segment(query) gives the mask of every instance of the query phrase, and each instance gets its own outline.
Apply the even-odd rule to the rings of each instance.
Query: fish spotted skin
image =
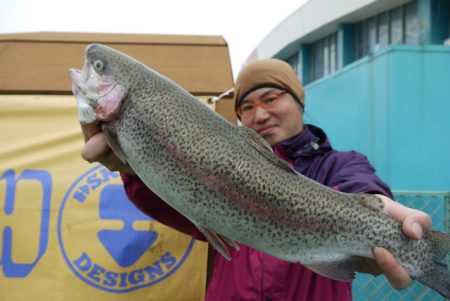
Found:
[[[233,125],[205,106],[177,84],[125,54],[99,44],[87,46],[85,54],[86,62],[81,76],[72,69],[75,95],[89,104],[104,121],[104,129],[112,148],[135,172],[152,191],[198,226],[212,244],[227,257],[227,252],[220,235],[291,262],[300,262],[318,273],[337,280],[351,281],[362,257],[373,258],[372,250],[375,245],[389,249],[413,278],[433,288],[446,297],[450,298],[450,274],[440,261],[450,250],[450,235],[430,230],[421,240],[411,240],[404,235],[399,222],[382,213],[383,203],[377,196],[347,194],[333,190],[291,170],[287,164],[274,155],[260,136],[250,129]]]

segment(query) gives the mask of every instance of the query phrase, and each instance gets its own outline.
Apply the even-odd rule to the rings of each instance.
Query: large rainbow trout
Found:
[[[450,250],[450,235],[431,230],[420,240],[410,240],[402,232],[399,222],[382,213],[383,204],[377,196],[347,194],[335,191],[300,175],[272,153],[270,146],[256,133],[248,128],[234,126],[209,109],[178,85],[127,55],[102,45],[94,44],[86,47],[83,71],[71,69],[70,73],[74,81],[73,92],[77,99],[80,121],[87,123],[100,119],[109,144],[118,157],[128,164],[152,191],[194,223],[221,254],[230,258],[226,244],[236,247],[235,241],[263,251],[286,261],[300,262],[320,274],[336,280],[351,281],[363,257],[373,258],[372,250],[376,245],[390,250],[413,278],[436,290],[445,297],[450,298],[450,274],[442,260]]]

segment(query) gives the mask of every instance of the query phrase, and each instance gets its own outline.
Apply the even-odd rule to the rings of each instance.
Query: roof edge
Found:
[[[117,44],[152,44],[185,45],[197,45],[220,46],[227,46],[227,43],[222,36],[196,35],[155,34],[137,34],[115,33],[92,33],[70,32],[24,32],[22,33],[16,33],[0,34],[0,42],[44,42],[51,43],[55,42],[78,43],[92,43],[96,42],[100,43]]]

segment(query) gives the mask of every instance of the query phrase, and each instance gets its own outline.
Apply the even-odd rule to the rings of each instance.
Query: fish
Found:
[[[247,127],[234,125],[204,105],[178,84],[126,54],[101,44],[90,44],[85,50],[85,62],[82,70],[69,69],[73,81],[72,90],[77,101],[78,117],[81,123],[100,121],[109,146],[122,161],[128,164],[144,183],[163,200],[195,224],[212,246],[227,259],[231,259],[228,247],[239,249],[237,242],[290,262],[298,262],[326,277],[341,281],[353,281],[363,258],[373,258],[372,249],[377,246],[389,250],[412,278],[434,289],[446,298],[450,298],[450,274],[443,260],[450,250],[450,236],[446,233],[430,230],[419,240],[408,239],[402,231],[400,222],[383,213],[383,202],[376,195],[343,193],[332,189],[301,175],[274,154],[270,146],[260,135]]]

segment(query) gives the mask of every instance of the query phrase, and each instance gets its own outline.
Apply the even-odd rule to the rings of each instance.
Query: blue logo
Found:
[[[139,220],[144,221],[150,220],[147,216],[140,212],[136,213],[132,204],[127,198],[122,185],[108,185],[100,192],[100,218],[107,220],[120,220],[124,222],[124,228],[120,230],[102,230],[98,232],[98,238],[108,252],[120,266],[125,267],[132,266],[150,247],[154,243],[158,236],[156,232],[151,230],[145,231],[137,231],[132,228],[133,223]],[[135,213],[134,215],[127,214],[130,212]]]
[[[172,275],[184,262],[192,249],[195,239],[189,239],[180,247],[179,239],[175,244],[170,242],[170,231],[177,235],[176,231],[161,225],[138,210],[127,197],[118,174],[111,172],[104,167],[100,165],[93,168],[80,177],[68,190],[63,200],[58,219],[58,237],[61,250],[67,264],[76,276],[89,285],[108,292],[123,293],[157,284]]]
[[[0,263],[3,267],[3,273],[5,277],[12,278],[22,278],[27,277],[38,263],[46,251],[48,243],[48,238],[52,184],[52,179],[50,173],[44,170],[35,170],[29,169],[22,171],[19,176],[12,168],[4,172],[0,177],[0,181],[5,181],[6,187],[4,198],[4,212],[7,216],[12,217],[12,223],[5,226],[3,230],[3,234]],[[39,192],[33,198],[27,199],[28,204],[36,202],[41,203],[41,215],[40,222],[35,225],[39,230],[39,244],[38,251],[32,262],[15,262],[13,259],[13,243],[17,238],[14,234],[13,228],[19,229],[23,226],[23,220],[19,219],[17,223],[14,223],[14,217],[17,213],[20,217],[20,210],[15,210],[16,198],[16,193],[19,187],[23,188],[30,187],[37,184]],[[30,226],[35,221],[28,221]]]

